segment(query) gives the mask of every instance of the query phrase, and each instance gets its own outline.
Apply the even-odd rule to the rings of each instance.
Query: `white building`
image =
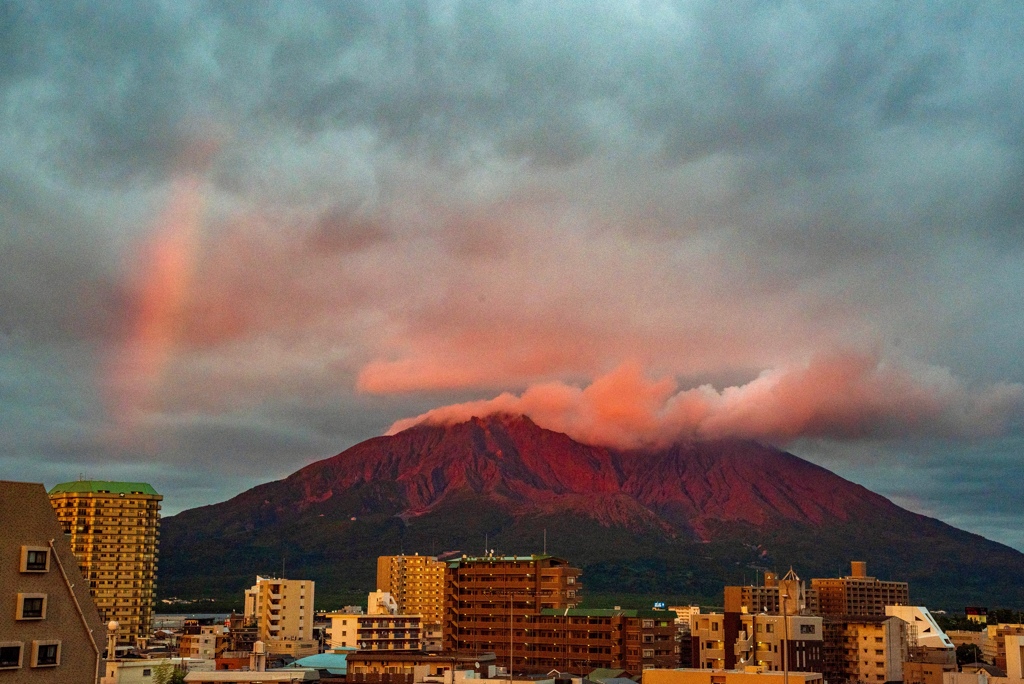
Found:
[[[922,606],[885,606],[885,615],[897,617],[913,628],[912,633],[916,633],[916,641],[918,646],[937,650],[955,650],[954,644],[939,626],[927,608]]]

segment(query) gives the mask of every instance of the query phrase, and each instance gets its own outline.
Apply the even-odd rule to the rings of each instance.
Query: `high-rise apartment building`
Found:
[[[0,481],[0,604],[0,682],[41,683],[94,682],[100,669],[105,631],[74,556],[49,503],[46,490],[42,484]]]
[[[245,591],[245,619],[256,623],[258,638],[265,643],[267,654],[279,654],[297,657],[315,654],[318,650],[318,644],[313,639],[314,599],[315,582],[307,580],[295,580],[257,576],[255,585]]]
[[[150,484],[140,483],[95,481],[79,481],[55,485],[49,494],[51,504],[70,543],[82,573],[89,584],[91,594],[104,621],[114,620],[118,621],[118,643],[134,644],[139,639],[148,638],[152,630],[153,607],[158,553],[160,502],[162,498]]]
[[[811,579],[812,591],[809,596],[808,607],[812,612],[822,615],[848,615],[885,616],[885,606],[909,605],[909,587],[907,582],[885,581],[867,575],[866,562],[854,561],[851,564],[851,575],[839,578]]]
[[[402,614],[417,614],[422,616],[423,624],[428,627],[442,624],[444,609],[444,581],[446,564],[430,556],[408,555],[380,556],[377,563],[377,590],[390,593],[398,605],[398,612]]]
[[[445,650],[475,652],[496,651],[500,663],[502,651],[507,655],[509,626],[514,617],[537,614],[543,609],[575,608],[581,600],[580,569],[570,566],[566,560],[545,555],[527,556],[507,556],[465,557],[448,562],[446,572],[444,638]]]

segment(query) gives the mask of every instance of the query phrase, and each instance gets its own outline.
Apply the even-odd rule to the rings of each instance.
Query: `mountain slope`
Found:
[[[497,416],[446,426],[419,425],[397,435],[370,439],[334,457],[309,465],[284,480],[261,485],[221,504],[186,511],[163,522],[161,589],[162,596],[207,594],[225,597],[251,583],[253,574],[277,571],[284,561],[289,574],[315,579],[322,599],[354,597],[372,588],[376,555],[404,552],[431,553],[457,549],[476,555],[487,545],[504,553],[539,552],[546,529],[549,550],[583,566],[588,591],[654,594],[719,602],[722,584],[754,580],[755,570],[796,568],[803,577],[844,575],[850,558],[869,561],[869,570],[881,577],[910,580],[912,599],[955,608],[972,601],[1005,606],[1024,603],[1024,591],[1015,580],[1024,572],[1024,554],[905,510],[878,495],[788,453],[750,442],[726,441],[683,444],[659,451],[622,451],[579,444],[564,434],[543,430],[524,417]]]

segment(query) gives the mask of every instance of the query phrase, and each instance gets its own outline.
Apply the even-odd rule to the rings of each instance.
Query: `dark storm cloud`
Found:
[[[64,465],[124,462],[137,447],[145,460],[209,466],[225,483],[216,491],[189,477],[165,480],[185,498],[232,490],[231,469],[280,467],[273,478],[436,405],[547,380],[590,381],[630,357],[679,378],[733,378],[736,385],[836,348],[868,349],[884,370],[907,360],[909,386],[951,370],[949,381],[979,402],[1024,380],[1024,260],[1024,136],[1022,7],[946,2],[750,2],[372,2],[0,3],[0,387],[5,433],[1,455],[13,467],[51,455]],[[906,488],[888,490],[907,501],[919,485],[921,507],[966,521],[1008,514],[995,503],[939,505],[938,483],[955,471],[1005,473],[1014,465],[997,444],[984,441],[963,461],[964,441],[915,456],[904,443],[885,447],[912,463]],[[112,447],[107,435],[127,401],[104,418],[101,394],[140,386],[128,425],[142,433]],[[193,182],[191,252],[173,242],[173,221],[163,217],[182,179]],[[146,308],[146,279],[169,254],[179,260],[164,281],[180,287],[179,300],[156,314]],[[141,374],[117,365],[135,336],[163,342]],[[846,443],[837,464],[872,462],[868,453]],[[1001,415],[1002,436],[1020,434],[1019,417]],[[415,394],[357,395],[357,380],[377,391]],[[966,487],[1001,487],[1000,481],[962,479]],[[920,434],[900,423],[885,434]]]

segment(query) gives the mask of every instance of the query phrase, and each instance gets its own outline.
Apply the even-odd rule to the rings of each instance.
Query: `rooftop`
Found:
[[[159,496],[155,489],[147,483],[81,480],[59,484],[50,489],[50,494],[63,493],[102,493],[125,494],[139,494]]]

